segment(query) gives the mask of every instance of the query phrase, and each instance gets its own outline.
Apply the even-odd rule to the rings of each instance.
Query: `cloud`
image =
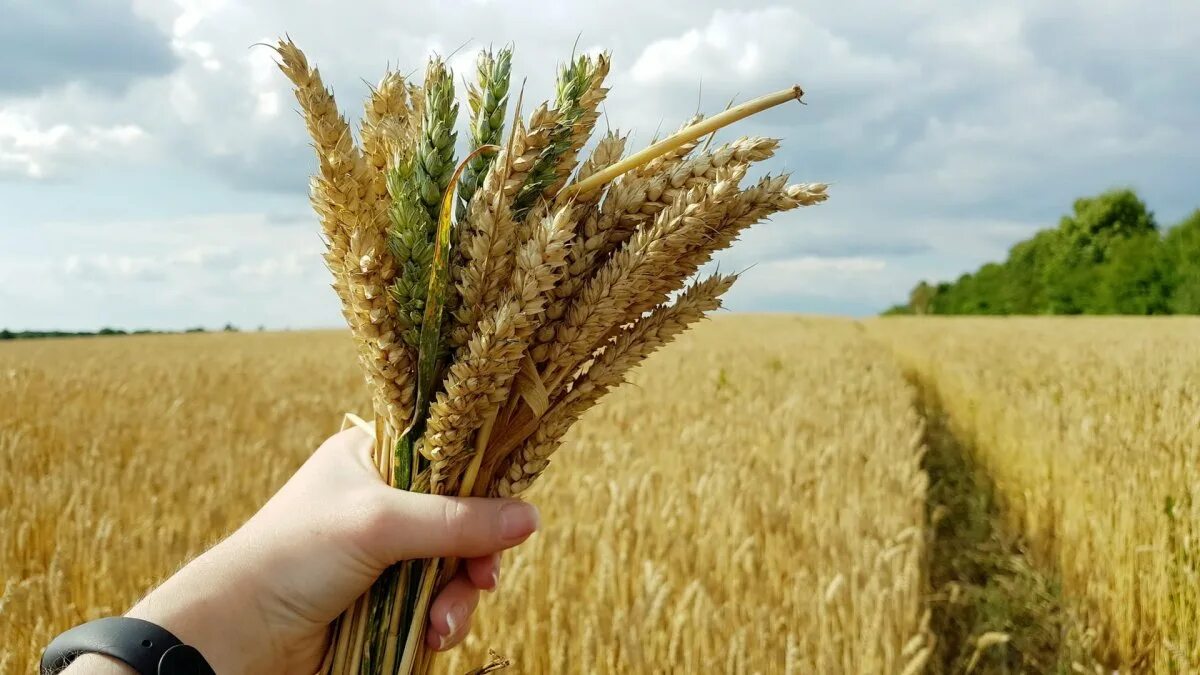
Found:
[[[136,124],[121,124],[106,126],[87,124],[80,126],[64,123],[57,123],[42,127],[34,116],[0,108],[0,178],[6,175],[34,179],[52,177],[63,167],[85,156],[102,156],[109,153],[126,152],[142,144],[147,136],[146,131]]]
[[[133,14],[128,3],[115,0],[57,0],[53,2],[19,0],[4,3],[4,19],[0,23],[0,59],[4,64],[4,77],[0,79],[0,95],[37,93],[73,82],[83,82],[104,90],[123,91],[140,78],[160,76],[168,73],[178,64],[166,37],[150,23]]]
[[[208,273],[240,272],[244,268],[253,268],[260,264],[241,261],[238,254],[228,248],[204,247],[194,247],[158,255],[146,255],[136,256],[107,253],[83,254],[70,254],[64,260],[63,271],[67,277],[93,283],[103,283],[117,281],[155,282],[168,280],[173,277],[193,277],[197,274]]]
[[[726,306],[749,311],[796,311],[849,313],[859,315],[878,311],[893,291],[896,275],[883,258],[801,256],[767,262],[743,271],[726,299]]]
[[[20,293],[0,298],[0,314],[9,328],[84,328],[102,326],[173,328],[196,325],[219,326],[230,321],[238,325],[303,326],[340,326],[341,320],[321,255],[324,246],[312,230],[275,226],[263,213],[229,213],[198,217],[119,221],[75,221],[43,224],[36,233],[43,239],[38,256],[0,251],[0,287],[22,289]]]
[[[783,85],[799,71],[811,70],[810,82],[821,84],[837,82],[844,84],[872,83],[904,75],[909,67],[889,57],[863,51],[816,21],[811,14],[787,6],[746,10],[716,10],[704,26],[687,30],[678,36],[656,40],[643,49],[631,68],[632,82],[653,85],[681,82],[691,86],[702,76],[704,81],[726,84],[775,79]]]
[[[0,91],[0,200],[6,202],[4,246],[27,257],[59,246],[30,232],[62,220],[79,221],[85,204],[106,210],[88,232],[60,235],[69,242],[99,242],[51,255],[53,273],[62,277],[65,254],[115,294],[148,283],[217,314],[231,311],[233,298],[292,323],[303,302],[280,308],[267,291],[272,279],[298,268],[319,297],[327,298],[315,224],[303,195],[315,163],[294,98],[269,49],[250,46],[289,32],[319,68],[353,127],[364,96],[388,65],[417,77],[429,51],[451,55],[462,84],[477,48],[515,43],[514,75],[524,84],[525,112],[553,95],[554,66],[573,50],[612,49],[611,90],[600,125],[633,132],[633,149],[692,115],[799,82],[809,105],[788,104],[741,123],[723,136],[770,135],[785,139],[777,156],[752,172],[790,172],[797,181],[831,181],[831,201],[757,225],[719,259],[723,270],[748,270],[728,302],[734,309],[876,310],[901,299],[915,280],[946,278],[999,255],[1037,228],[1053,225],[1075,197],[1118,185],[1136,186],[1164,222],[1174,222],[1196,207],[1194,167],[1200,164],[1200,138],[1191,132],[1200,109],[1200,60],[1191,57],[1200,36],[1200,4],[1173,2],[1149,11],[1132,0],[934,4],[848,0],[819,6],[778,0],[575,3],[454,3],[365,0],[336,9],[281,0],[132,0],[132,7],[112,5],[107,13],[77,7],[83,41],[155,43],[170,61],[131,68],[53,65],[75,52],[60,50],[42,60],[55,68],[36,85]],[[185,250],[222,246],[235,249],[236,265],[220,271],[177,261],[175,271],[160,262]],[[88,312],[117,311],[96,281]]]

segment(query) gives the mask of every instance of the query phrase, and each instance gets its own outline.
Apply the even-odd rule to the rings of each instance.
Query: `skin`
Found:
[[[540,525],[536,508],[519,500],[455,498],[404,492],[385,485],[370,460],[372,440],[359,429],[349,429],[329,438],[263,508],[232,535],[186,565],[128,611],[127,615],[157,623],[200,651],[218,674],[315,673],[326,651],[330,623],[388,567],[401,560],[437,557],[463,558],[459,573],[433,601],[426,630],[427,645],[438,650],[450,649],[466,637],[481,590],[494,590],[498,582],[501,552],[526,540]],[[84,655],[63,673],[127,674],[135,672],[118,661],[97,655]]]

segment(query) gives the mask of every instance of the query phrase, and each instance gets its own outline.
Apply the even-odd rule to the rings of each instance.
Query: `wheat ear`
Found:
[[[827,199],[827,186],[821,183],[786,185],[787,176],[764,177],[756,184],[733,197],[722,211],[714,214],[720,222],[698,233],[686,251],[672,260],[653,281],[642,288],[625,317],[627,322],[661,302],[685,280],[693,275],[719,251],[729,247],[745,229],[774,214],[817,204]]]
[[[490,49],[479,52],[476,65],[476,82],[468,86],[468,105],[470,112],[470,128],[471,150],[486,145],[501,145],[508,100],[511,72],[512,48],[505,48],[494,54]],[[483,182],[488,170],[497,158],[494,154],[485,154],[474,157],[468,165],[458,189],[458,217],[465,220],[472,197]]]
[[[451,337],[452,344],[460,347],[465,344],[481,317],[498,302],[503,287],[512,272],[513,257],[511,252],[519,243],[513,214],[510,208],[511,199],[521,188],[543,150],[550,141],[550,134],[556,128],[558,116],[543,103],[532,113],[528,126],[517,120],[507,144],[489,170],[483,186],[472,199],[460,239],[462,262],[456,270],[456,288],[462,299],[454,315],[457,323]]]
[[[552,394],[613,328],[620,325],[630,306],[654,279],[659,269],[671,264],[673,257],[685,250],[698,231],[703,231],[703,225],[694,225],[712,206],[713,198],[708,188],[698,187],[681,196],[668,208],[660,212],[650,226],[641,228],[625,245],[605,261],[572,300],[549,345],[541,376]]]
[[[372,90],[366,102],[360,132],[363,154],[372,173],[375,195],[386,196],[386,172],[392,153],[403,152],[405,141],[411,138],[410,130],[414,123],[409,102],[408,88],[403,77],[395,72],[388,72]]]
[[[605,54],[594,60],[590,56],[582,55],[560,69],[557,84],[556,107],[557,126],[552,131],[548,142],[515,197],[513,209],[519,223],[551,187],[556,193],[574,165],[576,136],[576,127],[580,125],[580,132],[589,134],[596,121],[594,108],[589,111],[588,105],[598,106],[604,95],[602,81],[608,70],[608,60]]]
[[[368,381],[375,392],[377,413],[384,416],[395,429],[405,423],[412,398],[412,384],[408,374],[412,356],[399,341],[399,328],[394,318],[396,309],[386,291],[396,274],[396,266],[379,223],[367,164],[352,139],[348,125],[338,109],[332,93],[325,87],[318,71],[310,67],[302,51],[291,40],[281,40],[276,49],[281,58],[280,68],[292,82],[318,156],[318,174],[313,181],[311,201],[320,219],[327,240],[326,263],[334,277],[334,287],[343,304],[343,314],[351,328]]]
[[[438,490],[451,485],[465,462],[470,438],[508,397],[510,383],[517,373],[536,322],[544,308],[547,294],[552,290],[565,264],[567,247],[573,235],[573,222],[569,217],[570,209],[562,208],[538,227],[528,242],[517,252],[509,288],[491,316],[483,322],[463,353],[450,368],[445,392],[440,394],[431,408],[425,439],[434,462],[431,482]]]
[[[675,338],[680,333],[707,313],[720,307],[720,297],[735,281],[737,277],[715,275],[690,287],[673,304],[661,306],[649,315],[622,330],[597,358],[594,364],[574,381],[570,390],[542,419],[535,434],[510,456],[507,467],[495,482],[491,491],[495,496],[511,497],[522,493],[548,467],[550,455],[561,445],[564,434],[581,415],[611,389],[622,383],[630,370],[652,353]]]

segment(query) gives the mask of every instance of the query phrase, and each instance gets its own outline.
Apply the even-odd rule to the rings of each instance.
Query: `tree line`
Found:
[[[129,330],[107,327],[95,331],[15,331],[7,329],[0,329],[0,340],[11,340],[74,337],[90,337],[109,336],[194,333],[204,333],[209,331],[203,327],[188,328],[181,331],[140,329],[136,330]],[[225,332],[239,332],[238,328],[231,324],[227,324],[220,331]],[[265,329],[261,325],[257,330],[261,331]]]
[[[1134,190],[1118,189],[1075,200],[1072,212],[1062,217],[1057,227],[1045,229],[1013,246],[1004,262],[987,263],[974,272],[961,275],[956,281],[933,284],[922,281],[911,290],[907,303],[890,308],[885,314],[1109,314],[1200,314],[1200,208],[1175,226],[1163,230]]]

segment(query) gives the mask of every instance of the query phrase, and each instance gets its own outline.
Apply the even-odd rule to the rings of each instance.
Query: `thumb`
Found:
[[[523,542],[540,526],[540,516],[535,506],[515,499],[462,498],[407,492],[388,488],[383,498],[385,502],[381,510],[384,530],[376,540],[381,549],[378,553],[392,562],[411,559],[441,557],[471,558],[485,556],[513,547]]]

